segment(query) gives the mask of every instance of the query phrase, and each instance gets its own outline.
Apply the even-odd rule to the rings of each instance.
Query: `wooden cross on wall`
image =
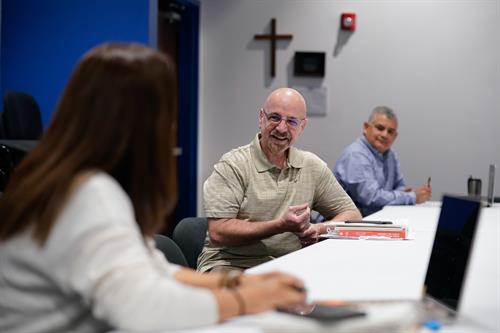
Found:
[[[280,35],[276,34],[276,19],[272,17],[271,22],[271,34],[254,35],[254,39],[257,40],[270,40],[271,42],[270,53],[271,51],[271,77],[275,77],[275,73],[276,51],[276,41],[279,40],[288,40],[292,39],[293,36],[290,34],[282,34]]]

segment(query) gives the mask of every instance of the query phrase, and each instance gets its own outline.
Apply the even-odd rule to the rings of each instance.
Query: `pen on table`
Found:
[[[430,187],[431,183],[431,177],[428,177],[427,183],[427,187]]]

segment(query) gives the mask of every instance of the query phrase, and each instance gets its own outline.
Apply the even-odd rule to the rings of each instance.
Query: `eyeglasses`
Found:
[[[295,128],[299,126],[305,118],[299,119],[301,118],[283,116],[277,113],[272,113],[268,114],[262,107],[261,110],[264,114],[265,115],[267,120],[272,123],[275,124],[280,124],[283,119],[288,126]]]

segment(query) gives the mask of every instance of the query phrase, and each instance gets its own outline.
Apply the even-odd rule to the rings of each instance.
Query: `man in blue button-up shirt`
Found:
[[[351,197],[364,216],[371,214],[381,209],[386,205],[410,205],[423,202],[429,199],[431,195],[431,185],[427,184],[413,190],[405,185],[404,179],[400,171],[400,164],[394,151],[390,149],[398,134],[397,129],[397,118],[395,114],[390,108],[383,106],[378,106],[372,112],[368,121],[363,124],[363,136],[357,139],[343,151],[334,168],[334,173],[337,179]]]

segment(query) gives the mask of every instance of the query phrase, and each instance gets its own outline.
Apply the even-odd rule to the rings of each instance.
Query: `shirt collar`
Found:
[[[364,135],[360,138],[361,140],[361,141],[372,153],[372,154],[378,158],[383,161],[387,155],[390,150],[389,148],[384,154],[381,153],[372,146],[368,141]]]
[[[251,154],[253,158],[254,164],[258,172],[263,172],[271,169],[276,167],[274,164],[270,163],[263,151],[260,145],[260,133],[257,133],[254,139],[250,145]],[[299,168],[303,168],[303,157],[299,150],[293,146],[288,149],[287,167]]]

